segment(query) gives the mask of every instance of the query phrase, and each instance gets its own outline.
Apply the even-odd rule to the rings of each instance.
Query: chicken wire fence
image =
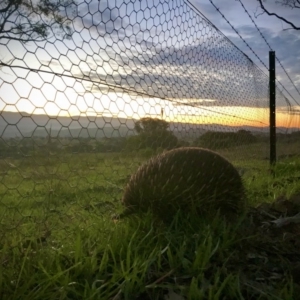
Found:
[[[235,164],[246,161],[269,160],[269,78],[243,53],[237,48],[212,24],[186,1],[142,0],[78,1],[61,2],[59,9],[66,26],[51,27],[51,20],[37,14],[27,16],[22,10],[9,16],[13,23],[28,18],[36,19],[48,31],[48,36],[37,31],[27,31],[17,39],[17,31],[7,33],[3,25],[0,34],[0,190],[1,238],[15,231],[25,237],[47,237],[54,229],[69,228],[74,220],[83,227],[94,214],[99,216],[117,211],[124,186],[129,177],[144,160],[166,150],[183,146],[199,146],[216,150]],[[299,135],[291,129],[299,126],[299,115],[295,107],[291,106],[285,96],[277,90],[277,122],[281,135],[279,141],[279,156],[298,153]],[[2,12],[1,22],[6,18]]]

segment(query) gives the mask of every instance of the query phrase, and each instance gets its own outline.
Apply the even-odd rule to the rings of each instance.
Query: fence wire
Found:
[[[146,1],[117,0],[113,1],[85,1],[79,0],[59,9],[67,25],[67,34],[63,34],[41,15],[34,16],[52,32],[47,37],[32,35],[27,31],[26,41],[20,39],[16,31],[8,33],[2,28],[0,35],[0,188],[1,237],[16,232],[24,237],[58,236],[60,228],[67,230],[74,226],[74,217],[78,227],[92,226],[92,214],[96,217],[121,210],[120,204],[123,188],[129,177],[144,160],[166,150],[183,146],[201,146],[217,151],[237,165],[246,162],[253,165],[260,160],[269,161],[269,79],[250,59],[235,46],[213,25],[187,2],[182,0],[166,1],[162,0]],[[277,90],[277,122],[279,135],[280,155],[291,155],[299,153],[299,107],[292,106],[282,92]],[[22,12],[10,15],[10,21],[20,20]]]

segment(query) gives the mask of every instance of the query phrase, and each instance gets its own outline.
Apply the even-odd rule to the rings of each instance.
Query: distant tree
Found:
[[[271,12],[267,9],[263,3],[263,2],[267,2],[267,0],[257,0],[259,3],[259,5],[263,12],[270,16],[274,16],[287,24],[291,26],[291,28],[296,30],[300,30],[300,27],[295,25],[296,24],[278,14],[273,12]],[[278,4],[282,6],[288,7],[292,9],[299,9],[299,13],[300,11],[300,1],[298,0],[281,0],[279,1],[274,1]],[[299,14],[299,20],[300,18],[300,12]]]
[[[208,131],[195,140],[195,145],[198,146],[207,148],[215,150],[225,148],[227,148],[235,145],[236,140],[235,139],[235,133],[231,132],[220,132]]]
[[[168,130],[169,128],[169,123],[163,120],[156,118],[152,118],[146,117],[148,118],[143,118],[136,122],[135,127],[136,132],[138,133],[138,137],[130,137],[127,142],[133,142],[137,148],[141,149],[146,148],[150,148],[154,150],[158,148],[169,149],[176,147],[178,144],[178,140],[174,134]]]
[[[240,130],[237,132],[219,132],[209,131],[205,133],[201,136],[195,140],[195,146],[205,147],[214,150],[228,148],[237,146],[242,145],[249,144],[253,143],[257,141],[256,137],[249,131],[244,130]]]
[[[238,142],[244,144],[248,144],[252,143],[257,142],[257,138],[249,131],[248,130],[244,130],[242,129],[237,131],[236,136]]]
[[[59,36],[62,38],[69,38],[72,33],[70,17],[74,16],[76,9],[76,0],[0,0],[0,39],[15,40],[25,43],[32,41],[44,41],[48,39],[52,36]]]
[[[291,136],[298,137],[300,138],[300,131],[295,131],[291,133]]]

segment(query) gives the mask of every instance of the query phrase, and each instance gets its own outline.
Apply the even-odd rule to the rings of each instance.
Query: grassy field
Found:
[[[123,211],[120,201],[124,186],[128,178],[147,157],[137,154],[113,154],[95,153],[77,154],[61,153],[57,155],[41,153],[32,157],[17,159],[0,159],[0,299],[129,299],[296,299],[294,282],[288,275],[270,289],[264,290],[246,281],[241,274],[239,266],[247,261],[235,261],[241,251],[246,251],[248,243],[256,243],[255,237],[246,234],[244,222],[247,217],[241,217],[239,225],[228,225],[218,216],[211,222],[197,218],[189,218],[178,214],[170,226],[154,223],[150,214],[143,216],[135,215],[118,221],[113,216]],[[275,177],[270,170],[265,147],[255,144],[245,148],[221,151],[242,173],[250,206],[254,206],[264,202],[271,202],[283,194],[289,196],[300,191],[300,159],[296,157],[280,160],[275,169]]]

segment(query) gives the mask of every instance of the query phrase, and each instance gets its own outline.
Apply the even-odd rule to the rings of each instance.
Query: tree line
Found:
[[[3,140],[0,139],[0,156],[17,156],[36,155],[39,151],[42,155],[48,152],[57,153],[64,151],[71,153],[92,153],[90,152],[109,153],[115,152],[138,153],[148,156],[167,150],[184,146],[194,146],[207,148],[215,150],[235,147],[241,145],[245,145],[261,141],[261,138],[254,136],[250,131],[244,130],[240,130],[236,132],[224,132],[208,131],[196,139],[188,141],[177,138],[169,127],[169,123],[164,120],[156,118],[143,118],[135,123],[135,128],[136,135],[132,135],[127,137],[119,137],[95,139],[84,138],[68,139],[59,139],[50,137],[46,138],[31,138]]]

